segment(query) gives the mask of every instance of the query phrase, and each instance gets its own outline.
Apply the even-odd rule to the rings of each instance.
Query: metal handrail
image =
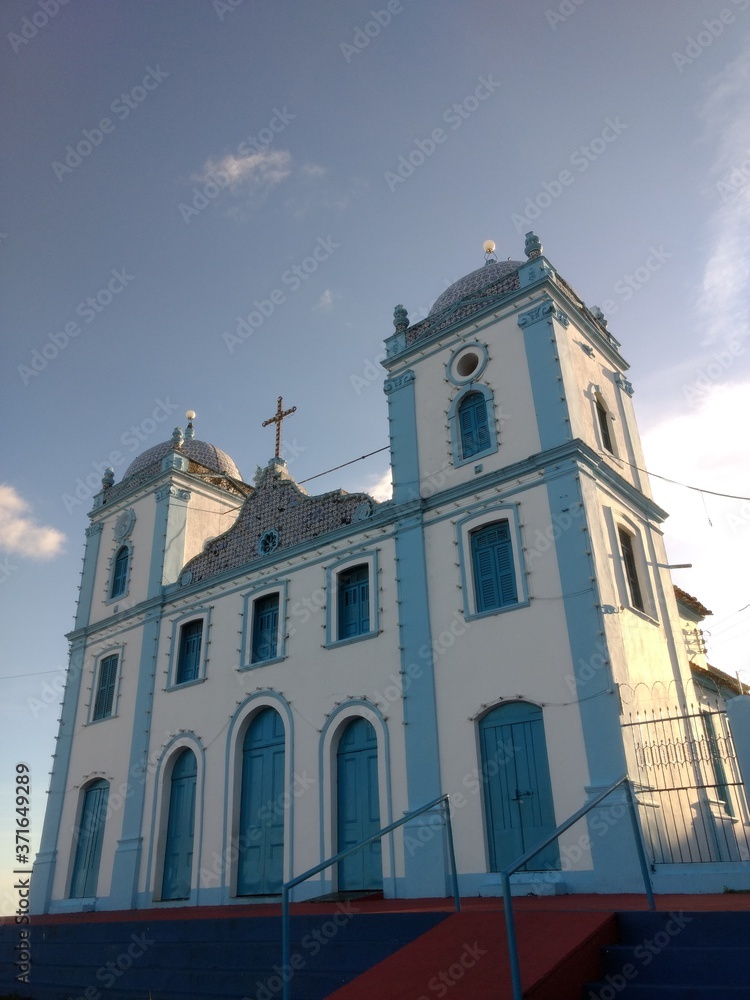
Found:
[[[282,887],[282,974],[290,967],[290,954],[289,925],[290,921],[289,902],[289,890],[316,874],[332,866],[349,855],[400,827],[416,817],[440,805],[443,807],[446,821],[446,829],[451,870],[455,910],[460,911],[460,903],[454,846],[448,794],[443,794],[420,808],[405,814],[402,818],[394,822],[352,847],[340,852],[303,873],[284,883]],[[283,1000],[290,1000],[290,989],[292,976],[283,975]]]
[[[648,864],[644,848],[636,811],[632,782],[627,775],[623,775],[609,787],[593,798],[577,811],[542,842],[516,860],[511,866],[505,868],[501,873],[512,985],[513,1000],[523,1000],[517,944],[513,914],[510,884],[510,876],[577,822],[621,785],[625,785],[637,850],[650,910],[655,910],[655,905]]]

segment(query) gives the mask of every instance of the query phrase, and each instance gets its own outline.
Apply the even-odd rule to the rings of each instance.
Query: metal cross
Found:
[[[297,407],[294,406],[286,410],[282,410],[282,398],[280,395],[277,400],[277,410],[275,416],[263,422],[262,426],[265,427],[272,423],[276,423],[276,438],[275,457],[280,458],[281,428],[281,424],[284,418],[296,411]]]

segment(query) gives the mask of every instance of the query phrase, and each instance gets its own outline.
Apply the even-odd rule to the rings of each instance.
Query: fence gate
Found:
[[[641,821],[647,847],[654,863],[697,863],[750,860],[750,815],[726,711],[699,706],[683,710],[650,711],[629,716],[623,726],[630,773],[637,787]]]

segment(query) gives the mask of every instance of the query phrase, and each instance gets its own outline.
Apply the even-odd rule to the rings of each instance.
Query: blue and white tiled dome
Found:
[[[466,275],[448,287],[438,298],[433,305],[429,315],[432,316],[470,296],[477,294],[501,281],[506,277],[516,272],[523,262],[510,260],[504,261],[497,261],[493,260]]]
[[[230,456],[225,452],[212,444],[192,438],[188,438],[183,441],[181,449],[182,453],[192,460],[212,470],[238,480],[242,478],[238,468]],[[175,441],[171,439],[154,446],[145,451],[131,462],[124,474],[124,479],[143,471],[149,467],[157,463],[175,447]]]

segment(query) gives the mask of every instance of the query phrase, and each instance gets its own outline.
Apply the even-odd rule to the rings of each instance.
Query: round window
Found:
[[[482,373],[488,361],[488,355],[486,347],[480,343],[474,342],[463,346],[455,351],[448,364],[448,377],[456,384],[461,384],[478,378]]]
[[[467,378],[473,374],[479,366],[480,360],[477,354],[473,351],[468,351],[459,357],[456,363],[456,371],[459,376],[463,378]]]

